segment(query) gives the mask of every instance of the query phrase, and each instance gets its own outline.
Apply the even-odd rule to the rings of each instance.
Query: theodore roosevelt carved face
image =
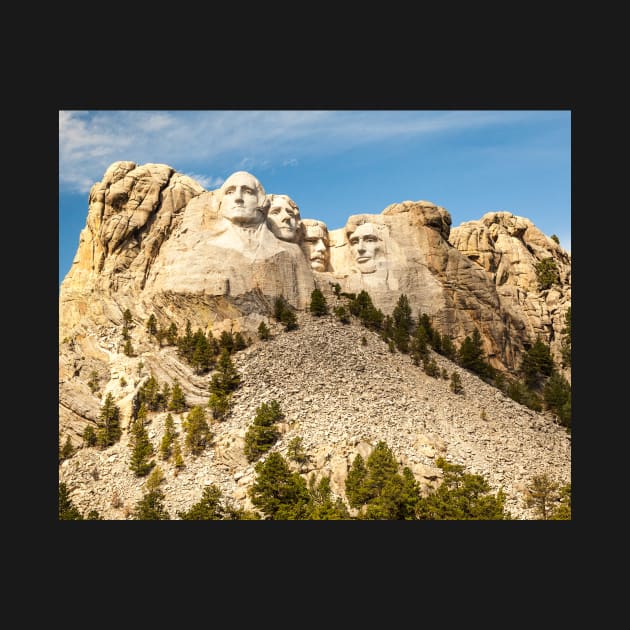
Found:
[[[355,260],[361,273],[373,273],[376,269],[376,260],[382,249],[382,241],[377,232],[376,226],[371,223],[365,223],[360,225],[352,232],[348,234],[349,244]]]
[[[274,194],[269,196],[270,203],[267,218],[267,225],[275,235],[279,239],[291,242],[297,242],[301,235],[301,230],[302,224],[298,207],[293,200],[286,195],[278,195]]]
[[[220,215],[234,224],[242,227],[259,225],[265,221],[267,215],[268,203],[264,189],[255,176],[243,171],[231,174],[221,187],[219,210]]]
[[[313,270],[322,272],[327,270],[329,261],[329,252],[328,247],[329,243],[328,236],[328,232],[326,224],[320,221],[306,219],[303,221],[304,229],[304,240],[302,246]]]

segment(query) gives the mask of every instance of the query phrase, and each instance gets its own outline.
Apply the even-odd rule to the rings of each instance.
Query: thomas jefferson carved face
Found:
[[[265,191],[259,181],[252,175],[242,170],[231,175],[223,184],[221,188],[221,198],[219,208],[219,214],[231,222],[240,226],[255,226],[265,221],[267,210]]]
[[[298,206],[287,195],[270,195],[270,207],[269,207],[267,224],[276,237],[282,240],[293,242],[297,242],[300,234],[301,220]]]
[[[329,257],[328,244],[328,231],[324,223],[319,221],[311,225],[304,223],[305,232],[303,246],[304,250],[313,270],[322,272],[327,270]]]
[[[371,223],[365,223],[358,226],[355,231],[349,234],[349,243],[357,264],[361,273],[370,273],[376,271],[376,257],[381,251],[382,247],[382,243],[381,239],[378,235],[375,225]]]

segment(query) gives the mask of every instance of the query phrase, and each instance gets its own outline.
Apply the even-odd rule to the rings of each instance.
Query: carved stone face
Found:
[[[318,224],[313,226],[306,226],[303,246],[305,253],[311,264],[311,268],[316,271],[327,271],[329,257],[328,242],[328,234],[326,229]]]
[[[301,223],[299,210],[296,204],[286,195],[271,195],[271,201],[268,213],[268,226],[277,238],[294,243],[298,240],[299,230]]]
[[[219,207],[219,214],[230,221],[241,226],[257,225],[265,221],[266,215],[266,210],[264,206],[265,194],[259,181],[252,175],[243,171],[231,174],[221,187],[221,199]]]
[[[376,271],[376,257],[381,251],[381,246],[382,242],[376,231],[374,224],[366,223],[358,226],[349,237],[350,246],[361,273],[370,273]]]

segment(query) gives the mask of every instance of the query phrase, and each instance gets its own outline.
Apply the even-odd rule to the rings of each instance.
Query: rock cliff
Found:
[[[350,215],[344,227],[330,231],[321,221],[299,217],[299,200],[267,193],[257,179],[245,172],[234,173],[218,190],[209,191],[165,164],[113,163],[89,193],[87,218],[73,264],[62,284],[59,297],[59,435],[80,446],[84,426],[96,422],[105,394],[111,391],[127,425],[139,386],[152,373],[162,382],[180,381],[189,404],[207,404],[209,377],[195,375],[171,347],[158,348],[147,336],[143,326],[151,314],[162,329],[174,322],[182,333],[187,323],[217,337],[222,330],[241,331],[256,343],[235,357],[245,384],[235,393],[233,409],[227,421],[216,425],[212,449],[189,461],[179,476],[167,471],[167,506],[172,511],[188,507],[202,492],[202,483],[216,482],[231,498],[247,505],[246,489],[254,471],[242,454],[243,437],[257,406],[274,396],[287,414],[283,440],[275,447],[283,453],[291,436],[302,435],[311,457],[311,468],[301,472],[332,473],[333,490],[341,491],[351,458],[383,439],[428,488],[440,478],[434,459],[439,454],[487,476],[494,488],[505,487],[513,514],[531,519],[520,498],[525,480],[542,470],[563,483],[570,481],[570,439],[549,415],[534,413],[441,356],[435,356],[441,368],[461,373],[465,395],[452,394],[447,382],[427,376],[404,355],[390,353],[382,339],[355,323],[344,325],[331,316],[316,320],[307,313],[313,288],[320,287],[332,307],[338,300],[331,287],[337,283],[346,294],[366,290],[385,315],[392,312],[401,294],[407,295],[415,317],[427,313],[437,331],[450,335],[456,347],[477,328],[490,362],[496,369],[514,373],[528,344],[540,335],[558,360],[565,314],[571,303],[571,256],[526,219],[506,212],[490,213],[452,229],[450,212],[428,201],[406,201],[388,206],[379,214]],[[103,451],[83,449],[60,466],[60,481],[68,481],[79,508],[96,508],[108,518],[125,518],[123,510],[140,497],[142,482],[129,471],[127,433],[119,443]],[[274,299],[281,295],[298,311],[299,330],[284,334],[270,319]],[[535,266],[550,257],[559,274],[552,287],[540,290]],[[133,316],[130,331],[136,357],[125,356],[121,332],[124,311]],[[272,342],[257,342],[256,328],[263,320],[276,331]],[[159,445],[165,414],[158,414],[151,421],[151,439]],[[112,507],[112,493],[122,497],[121,507]],[[359,342],[364,335],[370,338],[366,347]]]

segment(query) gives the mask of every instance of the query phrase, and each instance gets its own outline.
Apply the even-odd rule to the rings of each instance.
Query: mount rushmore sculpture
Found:
[[[338,285],[344,293],[368,292],[375,306],[390,315],[402,293],[407,296],[415,317],[425,312],[439,331],[459,343],[476,328],[481,334],[490,362],[499,369],[514,369],[524,348],[538,335],[557,352],[565,314],[571,302],[571,256],[526,219],[507,212],[493,212],[451,230],[451,214],[434,203],[422,201],[394,203],[378,214],[351,214],[344,227],[331,230],[322,221],[301,217],[298,202],[285,194],[268,194],[257,177],[245,171],[233,172],[217,190],[207,191],[194,180],[161,163],[140,165],[122,161],[112,164],[90,191],[87,219],[71,269],[60,287],[60,339],[75,335],[92,325],[119,324],[128,308],[140,322],[152,314],[166,326],[173,321],[183,328],[186,321],[205,330],[227,328],[252,332],[268,316],[274,299],[281,295],[294,309],[307,309],[313,289],[318,288],[332,297],[331,287]],[[559,271],[559,281],[550,289],[538,290],[534,266],[544,258],[553,258]]]

